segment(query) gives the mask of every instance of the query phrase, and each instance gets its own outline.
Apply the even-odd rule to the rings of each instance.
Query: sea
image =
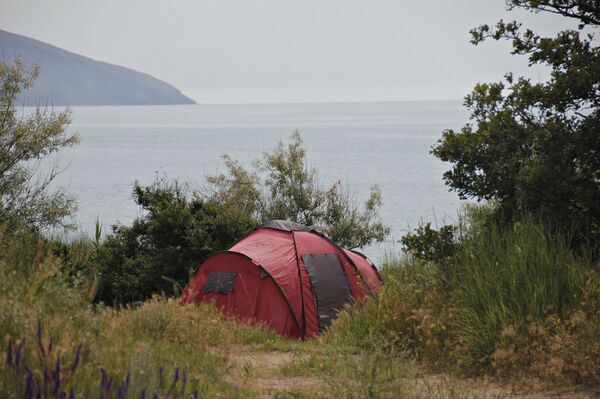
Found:
[[[380,211],[380,219],[392,229],[386,241],[362,249],[378,263],[386,256],[398,256],[401,252],[400,237],[423,223],[430,222],[438,226],[456,221],[463,203],[443,182],[442,174],[451,167],[429,154],[445,129],[458,129],[468,121],[468,113],[459,101],[423,101],[412,102],[181,105],[165,106],[103,106],[71,107],[72,121],[68,131],[80,135],[80,144],[60,152],[58,162],[61,172],[54,183],[63,187],[78,200],[78,210],[73,219],[84,234],[92,235],[97,219],[107,233],[113,224],[129,224],[143,212],[132,200],[132,188],[135,182],[150,184],[158,177],[174,178],[201,189],[207,175],[226,172],[222,156],[227,154],[248,168],[281,141],[285,144],[294,131],[300,131],[306,151],[308,166],[316,169],[323,187],[341,181],[359,202],[364,201],[373,185],[377,185],[382,193],[383,205]]]

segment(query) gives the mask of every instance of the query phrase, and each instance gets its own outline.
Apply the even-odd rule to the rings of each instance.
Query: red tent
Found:
[[[281,335],[292,337],[311,337],[326,329],[344,305],[379,289],[380,278],[374,265],[363,254],[341,248],[321,234],[304,226],[288,221],[275,220],[269,222],[247,234],[228,250],[213,254],[202,264],[185,289],[181,298],[183,303],[213,302],[227,314],[245,319],[253,319],[265,322]]]

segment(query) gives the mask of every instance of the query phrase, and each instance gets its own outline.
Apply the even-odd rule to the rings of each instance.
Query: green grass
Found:
[[[472,358],[485,358],[492,362],[492,356],[497,347],[510,341],[513,335],[533,335],[532,327],[536,322],[541,329],[552,328],[545,319],[555,316],[562,320],[566,320],[581,302],[581,288],[591,269],[591,260],[586,256],[575,256],[569,247],[568,239],[561,235],[552,233],[530,218],[524,218],[519,224],[503,229],[492,226],[476,233],[474,237],[466,241],[455,261],[455,276],[458,322],[460,327],[459,340]]]
[[[507,376],[526,375],[540,377],[547,380],[596,386],[600,384],[600,314],[600,274],[585,251],[575,253],[569,246],[568,237],[553,232],[533,217],[524,217],[520,222],[506,228],[486,224],[477,219],[469,221],[470,229],[466,231],[454,257],[443,265],[417,260],[392,261],[382,271],[385,282],[381,294],[372,300],[357,303],[354,308],[344,312],[325,338],[330,344],[351,348],[391,347],[407,353],[431,370],[473,375],[500,374]]]
[[[174,389],[180,392],[183,388],[183,372],[186,376],[185,391],[188,398],[196,391],[208,397],[236,397],[253,395],[223,380],[223,376],[231,366],[226,351],[219,353],[210,348],[216,346],[227,348],[233,345],[277,342],[280,338],[264,327],[238,323],[225,319],[212,306],[190,307],[180,306],[175,300],[158,297],[135,306],[119,309],[91,306],[85,289],[73,285],[72,280],[60,273],[58,267],[59,263],[45,242],[26,237],[20,240],[9,240],[0,235],[0,343],[3,349],[12,347],[12,358],[19,357],[19,365],[9,363],[4,358],[0,364],[0,397],[21,397],[27,391],[28,367],[33,371],[32,379],[44,382],[44,368],[49,374],[58,364],[62,365],[60,377],[50,381],[50,392],[59,384],[58,390],[68,395],[72,387],[78,397],[98,397],[103,368],[113,381],[112,387],[113,395],[129,374],[129,395],[138,398],[144,388],[149,396],[154,392],[165,395],[174,382],[176,369],[179,377]],[[72,365],[77,355],[80,347],[80,361],[71,374],[67,365]]]
[[[445,328],[449,317],[447,303],[449,297],[438,269],[432,264],[419,261],[403,261],[399,263],[392,259],[385,265],[381,272],[384,279],[384,283],[380,294],[374,298],[357,302],[353,308],[342,312],[329,333],[323,339],[331,345],[351,350],[362,349],[375,350],[381,348],[407,353],[412,357],[432,364],[444,360],[446,351],[445,344],[451,332]]]
[[[343,311],[330,330],[318,339],[303,341],[282,339],[264,326],[241,323],[225,318],[211,306],[181,306],[176,300],[158,296],[122,309],[90,304],[91,274],[79,273],[77,264],[90,262],[92,248],[82,240],[75,242],[75,255],[65,261],[64,251],[56,258],[56,245],[32,236],[8,238],[0,231],[0,344],[4,354],[0,362],[0,397],[26,397],[27,388],[44,379],[44,370],[53,379],[48,386],[68,395],[71,389],[81,398],[118,395],[117,390],[127,384],[128,398],[139,398],[143,391],[165,397],[190,398],[196,392],[207,397],[242,398],[268,395],[276,397],[370,398],[483,397],[485,392],[453,377],[454,373],[476,375],[534,376],[561,383],[600,386],[600,278],[589,257],[570,251],[567,238],[552,233],[531,217],[508,229],[474,223],[451,262],[442,265],[416,260],[389,260],[382,271],[384,282],[380,294]],[[267,370],[238,355],[239,351],[262,354],[276,353],[293,354],[291,361]],[[285,385],[269,392],[252,382],[261,379],[307,379],[306,386]],[[59,379],[51,376],[60,360]]]

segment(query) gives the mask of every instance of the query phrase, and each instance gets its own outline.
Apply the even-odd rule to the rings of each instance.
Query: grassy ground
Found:
[[[159,297],[122,310],[89,304],[91,285],[84,275],[79,285],[59,271],[62,261],[54,257],[46,244],[31,238],[13,240],[0,235],[0,343],[3,353],[0,363],[0,398],[41,397],[116,398],[192,398],[196,397],[251,398],[492,398],[593,397],[599,369],[596,351],[600,341],[598,331],[598,281],[584,258],[571,257],[560,242],[551,242],[525,226],[523,231],[489,235],[471,243],[460,257],[462,272],[453,276],[432,263],[414,262],[388,268],[385,272],[386,282],[380,295],[343,313],[330,332],[317,339],[303,342],[283,339],[265,328],[225,319],[210,306],[192,307],[179,305],[175,300]],[[541,262],[556,262],[557,271],[544,273]],[[495,270],[503,261],[510,264],[509,273]],[[489,256],[479,253],[487,247]]]

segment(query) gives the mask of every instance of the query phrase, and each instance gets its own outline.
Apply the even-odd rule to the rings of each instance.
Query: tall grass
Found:
[[[431,264],[417,260],[398,263],[393,259],[389,259],[381,271],[384,281],[381,291],[376,297],[360,301],[340,314],[340,316],[324,339],[329,344],[359,350],[365,349],[376,350],[388,347],[393,351],[410,355],[433,364],[444,359],[448,330],[445,326],[451,316],[446,305],[448,296],[444,289],[443,279],[438,268]]]
[[[470,353],[470,357],[489,360],[498,346],[511,340],[512,336],[532,335],[534,328],[547,329],[552,327],[545,319],[555,316],[564,321],[581,301],[581,288],[591,267],[590,257],[580,254],[576,256],[570,249],[568,239],[561,234],[553,233],[528,215],[519,222],[506,228],[491,225],[475,233],[470,239],[465,241],[455,260],[455,276],[458,322],[460,327],[459,340],[463,347]]]
[[[179,305],[175,300],[159,297],[122,309],[90,305],[90,291],[93,287],[78,270],[87,270],[93,248],[81,240],[61,247],[33,235],[7,239],[0,228],[0,347],[4,354],[0,362],[0,397],[34,397],[38,386],[76,397],[157,397],[254,397],[256,392],[237,387],[226,374],[235,366],[235,350],[241,345],[298,352],[297,360],[278,371],[287,376],[308,375],[319,379],[328,387],[322,396],[363,397],[393,397],[399,391],[407,397],[431,397],[427,384],[411,384],[417,377],[414,359],[434,370],[451,370],[471,374],[493,373],[511,375],[522,373],[600,387],[600,275],[587,254],[570,251],[567,237],[552,232],[535,218],[527,217],[508,229],[472,220],[452,258],[441,264],[413,259],[389,259],[382,271],[384,283],[378,296],[358,302],[344,311],[322,339],[306,342],[287,342],[262,326],[239,323],[223,317],[211,306],[189,307]],[[465,397],[469,391],[460,386],[443,387],[433,384],[433,389],[458,392],[448,397]]]
[[[518,223],[505,228],[476,219],[463,223],[471,228],[465,232],[453,258],[442,265],[413,259],[389,263],[383,271],[384,285],[380,295],[372,300],[359,303],[342,314],[325,339],[335,344],[356,348],[390,346],[407,351],[430,367],[456,370],[462,373],[497,373],[504,374],[531,373],[544,377],[594,385],[600,385],[600,275],[587,254],[570,250],[568,237],[554,232],[532,217],[526,216]]]
[[[61,260],[54,256],[52,245],[36,236],[24,236],[17,239],[8,238],[0,230],[0,345],[3,354],[0,360],[0,397],[54,397],[97,397],[130,398],[151,397],[155,392],[159,398],[218,397],[253,396],[222,379],[230,366],[227,349],[235,344],[263,343],[278,340],[275,334],[260,326],[253,326],[224,319],[212,306],[190,307],[180,306],[176,301],[158,297],[136,306],[120,309],[112,309],[91,305],[86,285],[76,285],[71,277],[61,272]],[[215,344],[225,349],[218,352],[211,350]]]

